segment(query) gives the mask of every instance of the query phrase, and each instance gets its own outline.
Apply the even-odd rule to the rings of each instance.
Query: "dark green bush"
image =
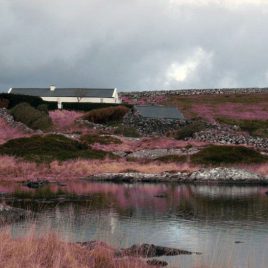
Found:
[[[0,98],[0,108],[8,108],[9,104],[9,100],[4,98]]]
[[[38,110],[47,114],[49,114],[48,107],[48,105],[46,104],[41,104],[38,106],[37,107]]]
[[[27,103],[20,103],[10,110],[11,115],[13,116],[15,120],[23,123],[29,127],[33,129],[48,130],[52,125],[52,121],[48,114],[37,109],[31,106]]]
[[[194,122],[179,129],[175,134],[175,138],[179,140],[180,139],[184,139],[189,137],[193,137],[194,133],[199,132],[207,128],[207,124],[205,122],[199,121],[194,121]]]
[[[80,158],[93,159],[103,159],[107,154],[106,152],[95,150],[90,149],[87,145],[71,139],[65,137],[61,135],[48,135],[44,136],[34,136],[27,138],[23,138],[15,139],[11,140],[4,144],[0,146],[0,155],[10,155],[23,158],[26,160],[38,162],[50,162],[54,160],[64,161],[64,160]]]
[[[85,115],[83,117],[84,120],[87,120],[91,122],[103,124],[103,123],[107,123],[111,122],[120,121],[129,110],[127,107],[123,106],[119,105],[121,106],[110,107],[98,109],[93,110],[89,112]]]
[[[119,126],[115,129],[114,134],[119,135],[121,135],[127,137],[136,137],[136,138],[140,137],[140,135],[138,131],[133,127],[130,127],[121,125]]]
[[[86,142],[88,144],[92,144],[96,143],[103,144],[120,144],[123,142],[119,139],[111,136],[105,135],[103,136],[99,135],[95,135],[91,134],[93,135],[86,135],[81,137],[81,141]]]
[[[203,164],[216,165],[221,164],[244,163],[249,164],[254,163],[259,163],[263,162],[268,161],[268,158],[262,155],[258,152],[252,149],[246,147],[240,146],[226,146],[212,145],[203,149],[199,152],[195,154],[191,158],[192,162],[198,164]]]

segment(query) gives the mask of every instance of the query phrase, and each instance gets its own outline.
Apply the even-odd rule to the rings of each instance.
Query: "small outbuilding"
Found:
[[[53,85],[47,88],[10,88],[8,93],[41,97],[44,101],[54,102],[58,102],[58,108],[61,109],[64,103],[110,103],[112,104],[121,103],[118,93],[116,88],[57,88]]]
[[[145,105],[143,106],[135,106],[134,108],[137,113],[144,118],[163,119],[182,120],[184,119],[184,117],[182,113],[175,107],[165,106]]]

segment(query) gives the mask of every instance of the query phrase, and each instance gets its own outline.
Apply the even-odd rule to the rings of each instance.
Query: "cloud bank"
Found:
[[[121,90],[138,89],[165,89],[268,86],[268,68],[267,51],[268,32],[265,27],[268,23],[268,1],[260,0],[155,0],[134,0],[130,1],[120,0],[56,0],[0,0],[0,90],[5,90],[11,87],[36,86],[47,86],[53,83],[58,86],[105,87],[116,87]]]

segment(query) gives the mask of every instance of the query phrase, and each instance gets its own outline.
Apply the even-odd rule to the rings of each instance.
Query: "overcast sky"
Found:
[[[199,88],[268,86],[268,0],[37,0],[0,0],[0,90],[5,90],[11,87],[46,87],[53,83],[59,87],[116,87],[120,90],[127,90]]]

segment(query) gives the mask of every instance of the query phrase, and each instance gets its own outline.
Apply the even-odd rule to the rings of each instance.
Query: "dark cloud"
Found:
[[[210,0],[197,1],[139,0],[126,1],[122,0],[55,0],[0,0],[0,91],[17,86],[47,86],[52,83],[58,86],[116,87],[121,90],[134,89],[165,89],[246,86],[266,86],[268,82],[268,70],[267,50],[268,33],[265,26],[268,25],[267,4],[261,1],[247,0],[245,5],[241,0],[225,1],[215,4]]]

